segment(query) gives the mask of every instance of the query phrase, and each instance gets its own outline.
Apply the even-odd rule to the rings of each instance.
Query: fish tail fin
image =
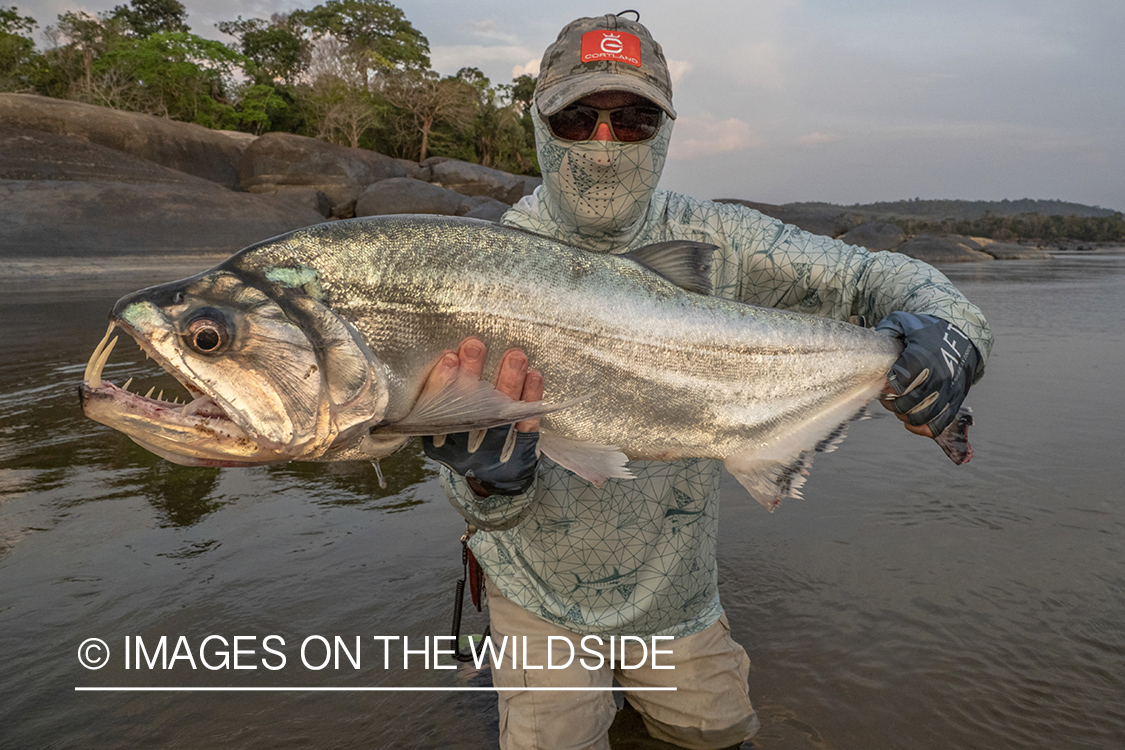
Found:
[[[971,409],[963,406],[959,411],[956,418],[934,440],[957,466],[968,462],[972,459],[973,452],[968,440],[968,428],[974,424],[974,420]]]
[[[772,512],[785,497],[799,498],[813,459],[817,453],[834,451],[845,437],[848,424],[866,415],[866,404],[878,393],[874,386],[856,392],[848,398],[825,409],[822,413],[766,447],[754,447],[724,458],[724,465],[758,502]]]

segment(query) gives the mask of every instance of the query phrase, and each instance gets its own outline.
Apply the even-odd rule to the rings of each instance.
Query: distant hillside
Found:
[[[787,208],[831,214],[853,213],[862,214],[870,218],[891,219],[912,219],[921,221],[966,220],[978,219],[988,214],[999,217],[1005,217],[1032,214],[1043,216],[1073,216],[1081,218],[1101,218],[1110,217],[1120,212],[1100,207],[1053,200],[1025,199],[1015,200],[989,201],[943,200],[913,200],[846,205],[812,202],[786,204]]]
[[[1098,243],[1125,243],[1125,216],[1113,210],[1059,201],[1032,200],[1000,201],[917,200],[847,205],[813,202],[773,205],[719,197],[718,202],[740,204],[813,233],[837,237],[863,225],[889,226],[908,236],[927,234],[951,234],[1009,242],[1016,240],[1037,240],[1042,244],[1058,243],[1069,240]]]

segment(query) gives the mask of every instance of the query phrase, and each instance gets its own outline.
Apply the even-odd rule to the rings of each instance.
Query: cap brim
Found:
[[[553,115],[568,105],[587,95],[604,91],[625,91],[642,96],[659,105],[672,119],[676,119],[676,113],[669,99],[659,88],[645,80],[632,75],[604,72],[574,76],[537,92],[535,99],[537,107],[544,116]]]

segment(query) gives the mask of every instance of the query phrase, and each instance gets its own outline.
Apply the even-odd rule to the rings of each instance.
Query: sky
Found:
[[[1118,0],[853,0],[617,0],[614,6],[585,2],[548,3],[508,0],[401,0],[396,3],[429,41],[433,68],[446,75],[466,66],[478,67],[495,83],[506,83],[521,72],[536,72],[542,52],[569,20],[633,7],[663,48],[672,72],[677,120],[661,187],[703,198],[739,198],[766,203],[822,201],[844,204],[907,199],[1058,199],[1125,211],[1125,57],[1118,37],[1125,26],[1125,4]],[[213,26],[217,22],[313,7],[317,0],[184,0],[193,33],[227,41]],[[7,0],[45,27],[67,10],[105,11],[126,0]]]

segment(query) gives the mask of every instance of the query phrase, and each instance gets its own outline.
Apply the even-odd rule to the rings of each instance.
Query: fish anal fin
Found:
[[[805,451],[785,463],[779,461],[759,460],[742,456],[735,456],[727,459],[723,464],[758,502],[772,513],[785,497],[801,498],[800,489],[806,479],[815,451]]]
[[[556,463],[600,488],[610,478],[632,479],[635,475],[626,467],[627,456],[616,446],[598,444],[566,438],[544,429],[540,434],[538,449],[545,455]]]
[[[724,465],[758,502],[772,512],[787,497],[799,498],[813,459],[817,453],[833,451],[845,437],[847,427],[852,421],[864,417],[866,404],[878,393],[876,385],[857,392],[825,409],[814,418],[763,446],[755,446],[724,458]]]
[[[683,289],[706,295],[712,294],[711,270],[713,253],[718,248],[714,245],[686,240],[674,240],[644,246],[623,255],[657,273]]]

